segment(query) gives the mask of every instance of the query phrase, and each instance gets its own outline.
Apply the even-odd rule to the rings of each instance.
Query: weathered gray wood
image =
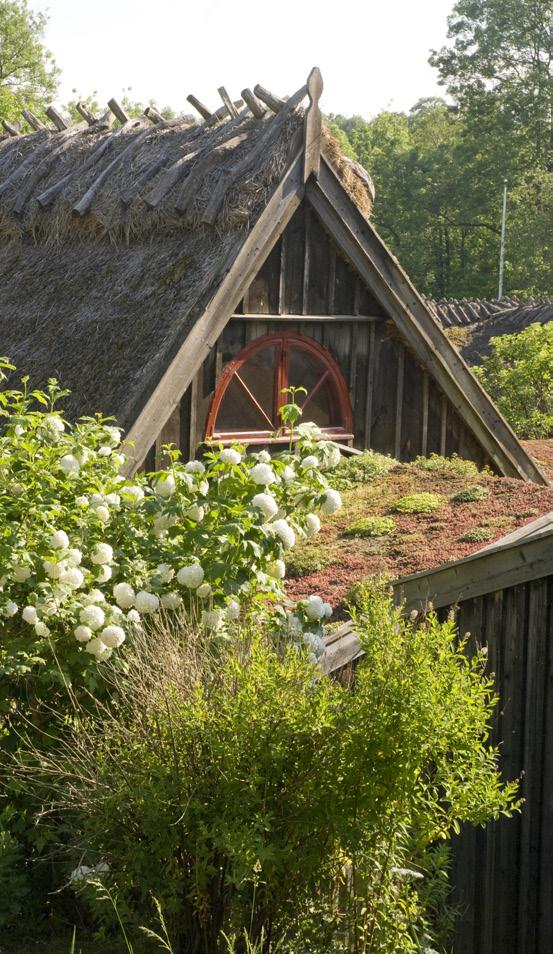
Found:
[[[428,430],[429,408],[429,376],[427,371],[425,369],[422,376],[423,399],[422,422],[421,445],[421,456],[427,456],[428,450]]]
[[[114,169],[125,159],[129,158],[141,145],[151,132],[149,127],[137,133],[137,134],[131,142],[108,165],[97,177],[85,193],[73,206],[73,211],[80,216],[87,214],[97,193],[102,185],[111,174]]]
[[[100,128],[110,129],[115,122],[116,116],[109,107],[97,121],[96,124]]]
[[[443,394],[441,403],[440,426],[440,455],[445,457],[447,446],[447,427],[448,405],[447,398]]]
[[[80,177],[97,163],[111,146],[115,139],[125,131],[126,127],[122,126],[113,133],[105,137],[98,147],[88,156],[83,163],[75,168],[55,183],[44,192],[36,198],[42,208],[50,205],[72,179],[76,177]],[[144,451],[146,453],[149,448]]]
[[[466,422],[502,473],[543,484],[549,483],[538,467],[522,447],[512,431],[474,377],[400,267],[397,261],[357,209],[324,160],[318,182],[311,179],[307,185],[309,200],[340,247],[372,290],[383,307],[390,315],[419,359],[433,375],[455,408]]]
[[[116,99],[113,98],[108,101],[108,106],[111,111],[117,120],[123,125],[129,123],[131,118]]]
[[[11,137],[15,138],[20,136],[21,132],[19,127],[17,123],[12,123],[2,118],[1,123],[3,128]]]
[[[403,405],[404,383],[405,355],[405,348],[400,344],[397,370],[396,393],[395,426],[394,451],[394,457],[399,460],[401,456],[401,439],[402,419]]]
[[[310,233],[311,217],[309,208],[306,207],[304,221],[304,250],[303,271],[302,294],[302,315],[306,315],[309,310],[309,295],[310,273]]]
[[[206,125],[211,126],[229,118],[228,110],[225,104],[224,106],[218,108],[211,116],[209,120],[206,120]],[[238,112],[244,104],[242,99],[239,99],[232,102],[237,112],[237,116],[246,115],[248,111]]]
[[[285,299],[286,293],[286,280],[287,258],[287,231],[282,234],[281,241],[280,271],[279,282],[279,297],[278,310],[280,316],[286,312],[286,303]]]
[[[38,131],[47,127],[45,125],[34,113],[27,109],[22,109],[22,114],[25,119],[29,125],[34,131]]]
[[[82,102],[79,102],[76,104],[76,108],[79,113],[87,123],[89,126],[94,124],[97,120],[96,118],[89,108]]]
[[[13,208],[16,214],[21,214],[28,200],[33,193],[36,187],[47,175],[59,156],[70,147],[74,136],[80,131],[75,127],[56,138],[54,143],[46,142],[40,154],[42,158],[37,163],[37,149],[28,160],[32,160],[33,171],[26,178],[22,186],[15,196]],[[0,195],[3,190],[4,184],[0,188]],[[25,163],[19,167],[20,171]]]
[[[323,82],[321,73],[318,67],[314,67],[309,75],[307,82],[307,90],[310,102],[306,113],[304,127],[304,182],[312,175],[317,179],[319,174],[322,139],[322,114],[318,103],[323,90]]]
[[[287,100],[276,96],[258,83],[254,88],[254,92],[255,96],[268,106],[272,111],[274,113],[278,113],[286,104]]]
[[[53,123],[57,130],[61,132],[69,128],[71,124],[69,120],[64,117],[52,104],[46,108],[45,112],[48,117]]]
[[[234,183],[240,180],[247,170],[265,155],[267,149],[280,133],[289,116],[305,96],[306,90],[304,86],[290,98],[277,116],[267,124],[267,128],[263,131],[256,144],[244,158],[235,164],[231,171],[222,177],[215,189],[202,217],[202,221],[207,224],[213,224],[218,214],[226,193]]]
[[[192,94],[189,94],[186,98],[189,103],[195,108],[206,121],[211,120],[214,114],[200,101]]]
[[[134,198],[140,194],[144,186],[155,178],[166,166],[166,157],[163,153],[135,179],[130,183],[128,188],[122,192],[120,197],[122,202],[127,205],[131,203]],[[190,154],[189,149],[198,137],[200,137],[205,127],[191,122],[187,130],[186,138],[182,145],[186,150],[182,157],[183,159]],[[167,171],[171,170],[172,166],[168,166]]]
[[[259,119],[263,118],[265,114],[265,110],[249,88],[242,89],[241,95],[254,117]]]
[[[127,437],[135,444],[134,461],[140,461],[161,427],[170,416],[193,377],[219,336],[270,250],[278,240],[303,197],[302,159],[298,155],[279,184],[255,225],[237,250],[234,261],[203,313],[196,322],[176,356],[136,419]],[[133,470],[133,463],[129,462],[127,470]]]
[[[238,115],[238,111],[233,102],[232,102],[228,93],[224,86],[218,87],[218,92],[222,100],[230,118],[234,118]]]
[[[42,141],[27,157],[14,168],[10,174],[0,185],[0,196],[10,189],[20,178],[24,176],[28,169],[34,166],[39,159],[52,151],[52,145],[48,138],[46,141]]]
[[[226,154],[236,148],[247,139],[248,131],[232,136],[235,126],[229,123],[225,130],[225,138],[218,145],[207,148],[198,153],[196,160],[175,201],[175,209],[182,214],[186,212],[196,192],[198,186],[210,169],[223,159]],[[231,137],[226,139],[227,135]]]
[[[163,450],[163,447],[172,444],[176,449],[180,449],[181,433],[181,423],[180,418],[181,408],[179,403],[174,409],[170,417],[165,423],[156,439],[155,445],[156,459],[156,468],[167,467],[170,459]]]
[[[553,640],[551,636],[553,632],[553,579],[549,578],[547,585],[545,631],[547,635],[546,646],[547,662],[544,672],[544,682],[543,763],[541,788],[543,797],[541,821],[542,825],[542,847],[540,861],[538,909],[539,915],[537,945],[538,950],[546,951],[553,935],[553,906],[551,902],[553,895],[553,867],[551,860],[553,845],[553,745],[551,741],[553,737]]]
[[[376,331],[374,323],[370,325],[369,340],[369,351],[367,375],[367,384],[365,410],[364,433],[364,443],[366,448],[371,448],[372,415],[376,351]]]
[[[154,106],[150,105],[144,109],[144,115],[152,124],[156,125],[160,123],[164,122],[164,117]]]

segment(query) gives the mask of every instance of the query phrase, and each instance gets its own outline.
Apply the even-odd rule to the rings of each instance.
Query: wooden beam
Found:
[[[129,123],[131,117],[130,117],[119,103],[118,101],[113,98],[108,101],[108,106],[111,111],[119,122],[123,125]]]
[[[47,141],[43,141],[21,162],[14,168],[10,174],[0,185],[0,197],[9,189],[26,173],[29,168],[35,165],[38,160],[52,151],[52,142],[48,139]]]
[[[78,102],[76,105],[76,109],[89,126],[97,122],[96,118],[89,108],[82,102]]]
[[[237,148],[247,137],[247,131],[237,135],[232,135],[236,128],[239,117],[225,126],[223,138],[218,140],[218,146],[209,145],[204,149],[198,152],[194,165],[183,184],[174,206],[179,213],[184,215],[197,190],[198,185],[203,179],[208,171],[222,159],[227,152]]]
[[[428,448],[428,431],[429,409],[429,377],[428,373],[425,369],[422,374],[422,422],[421,445],[421,455],[425,457],[427,456]]]
[[[317,179],[319,175],[322,138],[322,116],[319,105],[319,101],[323,90],[323,82],[321,73],[318,67],[313,67],[307,81],[307,90],[309,98],[309,105],[305,115],[304,128],[304,182],[312,175]]]
[[[34,131],[38,131],[46,128],[45,124],[32,112],[26,109],[22,109],[22,114],[28,124]]]
[[[274,113],[278,113],[286,104],[286,100],[276,96],[259,84],[254,87],[254,92],[255,96],[268,106]]]
[[[238,115],[238,111],[233,102],[232,102],[228,93],[224,86],[218,87],[218,92],[221,98],[230,118],[234,118]]]
[[[265,114],[265,110],[249,88],[245,88],[241,93],[241,95],[254,117],[259,119],[263,118]]]
[[[212,119],[213,113],[191,93],[186,98],[189,103],[199,112],[203,119],[207,121]]]
[[[447,424],[448,404],[446,396],[442,394],[440,413],[440,455],[445,457],[446,453],[447,439]]]
[[[401,442],[402,420],[403,409],[404,383],[405,349],[401,343],[399,351],[396,387],[395,431],[394,448],[394,456],[397,461],[401,456]]]
[[[376,355],[376,327],[374,319],[370,325],[369,334],[369,359],[367,378],[367,386],[365,407],[364,434],[365,447],[370,449],[371,445],[372,431],[372,416],[374,396],[374,386]]]
[[[218,214],[227,192],[236,182],[240,180],[247,170],[266,154],[268,148],[278,136],[290,115],[306,95],[306,88],[302,86],[286,103],[284,107],[275,118],[268,122],[267,127],[262,133],[253,149],[245,155],[243,159],[237,163],[227,175],[223,176],[213,191],[211,198],[202,216],[202,222],[212,225]]]
[[[283,177],[256,223],[245,239],[240,238],[240,245],[233,263],[216,290],[208,305],[197,319],[174,359],[138,414],[127,436],[129,441],[134,442],[133,454],[136,463],[143,459],[161,427],[168,419],[214,344],[257,273],[261,264],[279,239],[303,197],[302,158],[298,155]],[[133,470],[133,463],[129,460],[128,470]]]
[[[10,123],[9,121],[2,119],[1,122],[4,129],[8,134],[10,136],[14,138],[19,137],[21,134],[20,129],[18,125],[14,123]]]
[[[80,216],[87,214],[97,193],[102,185],[111,174],[114,168],[121,164],[122,161],[135,153],[150,133],[152,128],[148,127],[137,134],[133,139],[108,165],[96,178],[84,194],[73,206],[73,211]]]
[[[365,323],[376,324],[387,320],[384,316],[380,316],[341,314],[324,315],[310,314],[293,314],[284,312],[277,314],[257,313],[248,311],[243,313],[236,313],[231,316],[234,320],[240,320],[260,322],[294,322],[301,323],[310,322],[319,323],[323,322],[340,323]]]
[[[281,316],[285,313],[286,305],[286,281],[287,259],[287,247],[288,241],[286,232],[284,232],[281,238],[280,253],[279,286],[279,292],[278,309]]]
[[[71,124],[69,120],[66,120],[58,110],[52,105],[51,105],[46,108],[45,112],[48,117],[54,124],[57,130],[61,132],[69,128]]]
[[[211,126],[229,118],[228,110],[226,106],[224,105],[220,107],[212,114],[210,119],[206,121],[206,125]],[[244,104],[242,100],[235,100],[233,104],[237,112],[237,116],[240,116],[239,111]]]
[[[19,167],[20,173],[27,162],[33,167],[31,172],[26,176],[21,188],[15,197],[13,209],[16,214],[21,214],[28,200],[33,193],[36,187],[49,173],[59,156],[63,154],[70,146],[74,137],[82,132],[77,126],[54,139],[53,144],[50,138],[44,145],[44,149],[34,151]],[[4,183],[0,188],[0,195],[4,187]],[[37,161],[39,154],[41,158]]]
[[[155,125],[164,122],[164,117],[154,106],[150,105],[144,109],[144,116],[151,122]]]
[[[308,310],[310,275],[310,242],[311,220],[311,210],[306,205],[305,209],[304,226],[304,251],[303,270],[302,293],[302,314],[307,316]]]
[[[421,362],[432,374],[452,404],[480,442],[501,473],[546,485],[550,483],[518,441],[514,433],[470,371],[397,262],[368,221],[363,217],[323,158],[319,180],[312,179],[306,184],[309,200],[343,252],[362,277],[394,322]]]
[[[137,176],[121,194],[120,198],[125,205],[129,205],[132,201],[141,191],[144,186],[158,175],[162,170],[166,169],[166,155],[163,153],[148,166],[144,170],[139,176]],[[187,150],[201,134],[205,127],[197,124],[193,121],[189,124],[185,119],[184,121],[187,134],[182,144]],[[188,151],[186,155],[191,155]]]

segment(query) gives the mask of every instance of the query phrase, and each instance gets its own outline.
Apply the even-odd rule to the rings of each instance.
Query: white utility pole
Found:
[[[499,271],[499,276],[498,299],[501,300],[503,295],[504,269],[505,238],[506,226],[507,185],[507,178],[504,181],[501,233],[500,246]]]

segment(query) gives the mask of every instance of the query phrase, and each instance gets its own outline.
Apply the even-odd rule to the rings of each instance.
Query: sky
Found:
[[[257,82],[279,95],[290,94],[303,85],[311,67],[317,64],[322,72],[325,88],[321,102],[323,111],[371,117],[383,109],[408,110],[418,99],[443,93],[436,81],[436,72],[428,64],[429,50],[443,45],[454,0],[319,0],[274,0],[269,5],[261,0],[198,0],[194,3],[172,0],[50,0],[31,0],[30,6],[49,15],[45,40],[63,74],[58,102],[74,99],[73,89],[83,98],[96,91],[99,103],[128,94],[132,99],[191,112],[185,97],[192,92],[212,110],[221,104],[216,88],[223,84],[234,99],[246,85],[252,88]]]

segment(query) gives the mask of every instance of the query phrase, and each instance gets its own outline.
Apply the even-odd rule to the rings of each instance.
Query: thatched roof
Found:
[[[547,298],[520,299],[514,298],[500,301],[488,301],[482,300],[466,301],[428,300],[429,306],[445,327],[449,335],[469,365],[479,365],[490,352],[493,339],[499,336],[518,333],[535,323],[544,325],[553,320],[553,299]]]
[[[69,417],[99,411],[116,416],[123,428],[130,425],[226,273],[300,143],[302,134],[305,88],[286,101],[269,97],[270,108],[250,94],[250,108],[231,103],[199,125],[184,117],[168,121],[130,120],[113,129],[106,118],[61,131],[44,128],[25,136],[11,135],[0,141],[0,352],[12,358],[20,373],[30,373],[36,385],[55,375],[73,393],[64,406]],[[370,212],[370,190],[325,135],[326,147],[340,176],[361,207]]]

